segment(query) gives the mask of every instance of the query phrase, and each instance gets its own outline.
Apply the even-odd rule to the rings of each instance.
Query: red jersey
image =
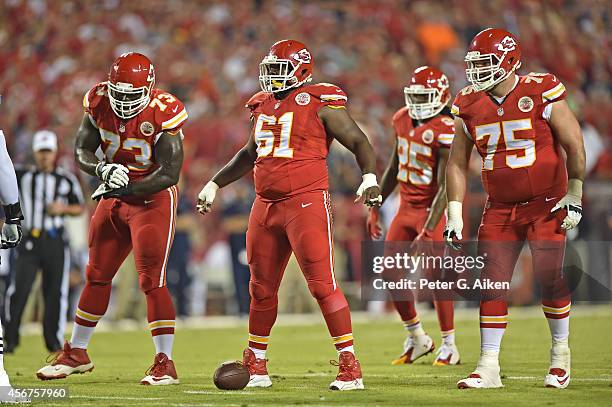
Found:
[[[122,164],[130,170],[129,179],[138,179],[154,171],[158,166],[155,160],[155,144],[163,132],[177,134],[186,121],[188,116],[183,103],[174,96],[159,89],[153,89],[151,93],[151,100],[147,107],[133,118],[126,120],[119,118],[112,110],[107,93],[107,86],[105,81],[95,86],[86,93],[83,102],[84,107],[89,116],[91,122],[99,131],[102,142],[101,147],[107,162]]]
[[[482,169],[482,181],[485,189],[492,201],[504,203],[523,203],[542,196],[553,198],[565,195],[567,187],[567,173],[564,160],[561,155],[558,142],[554,136],[548,123],[551,113],[551,104],[566,98],[565,86],[552,74],[531,73],[525,76],[517,76],[518,82],[515,88],[500,102],[485,92],[476,92],[469,86],[465,88],[456,96],[451,112],[462,119],[464,123],[464,129],[474,142],[483,160]]]
[[[454,122],[452,118],[444,114],[440,114],[414,127],[415,122],[409,115],[407,107],[403,107],[396,112],[392,119],[392,123],[397,139],[397,152],[399,160],[397,178],[400,183],[400,201],[418,207],[430,207],[438,189],[437,175],[440,149],[450,149],[454,135]]]
[[[256,144],[258,157],[255,162],[254,175],[256,194],[265,201],[281,200],[305,192],[328,189],[328,172],[326,161],[330,145],[333,140],[332,136],[328,135],[318,115],[318,111],[325,106],[344,109],[347,99],[346,94],[335,85],[322,83],[298,87],[281,100],[277,100],[272,93],[258,92],[247,102],[246,107],[250,109],[254,126],[253,136]]]

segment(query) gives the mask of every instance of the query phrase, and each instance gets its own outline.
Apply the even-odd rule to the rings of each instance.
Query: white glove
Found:
[[[109,164],[101,162],[96,166],[95,173],[102,181],[110,187],[114,189],[119,188],[126,186],[129,182],[129,176],[128,178],[129,169],[121,164]]]
[[[555,212],[561,209],[566,209],[567,214],[562,223],[561,228],[565,230],[570,230],[576,227],[582,219],[582,207],[581,203],[582,195],[582,180],[576,179],[570,179],[568,182],[568,191],[566,195],[557,202],[555,206],[551,209],[551,213]]]
[[[376,174],[368,173],[362,176],[362,182],[358,188],[356,194],[357,198],[354,202],[358,202],[361,198],[365,190],[372,187],[378,187],[378,183],[376,178]],[[373,198],[368,201],[364,203],[369,206],[380,206],[382,203],[382,195],[379,194],[376,198]]]
[[[91,199],[97,201],[101,199],[106,193],[112,190],[106,183],[102,183],[91,196]]]
[[[459,250],[462,245],[452,239],[454,238],[457,240],[462,240],[463,219],[462,218],[462,203],[458,201],[450,201],[448,204],[448,218],[445,226],[444,235],[445,241],[447,245],[456,250]]]
[[[216,196],[216,193],[219,187],[215,182],[209,181],[203,188],[198,195],[198,199],[197,210],[202,214],[211,212],[211,207],[214,200]]]

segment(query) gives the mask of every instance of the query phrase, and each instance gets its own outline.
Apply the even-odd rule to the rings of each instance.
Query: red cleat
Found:
[[[44,380],[62,379],[72,374],[78,373],[82,374],[93,370],[94,366],[90,360],[85,349],[76,348],[72,348],[66,340],[63,350],[57,353],[50,363],[38,370],[36,374],[39,379]]]
[[[172,360],[168,359],[167,355],[163,353],[158,353],[155,357],[153,365],[147,370],[146,375],[141,381],[140,383],[144,385],[166,385],[179,384],[179,382],[174,364]]]
[[[243,365],[249,370],[250,376],[250,380],[246,387],[268,387],[273,386],[267,370],[267,359],[258,359],[250,348],[246,348],[243,353]]]
[[[340,353],[339,358],[339,362],[331,361],[331,364],[339,367],[339,372],[335,381],[330,384],[330,389],[335,390],[360,390],[364,389],[361,369],[359,361],[355,359],[355,355],[353,353],[345,351]]]

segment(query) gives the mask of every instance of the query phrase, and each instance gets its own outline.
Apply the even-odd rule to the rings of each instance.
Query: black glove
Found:
[[[109,189],[106,184],[101,184],[97,190],[92,195],[92,199],[96,201],[103,199],[116,198],[127,195],[132,195],[133,193],[131,183],[121,188]]]
[[[24,219],[19,202],[15,203],[16,204],[7,205],[3,207],[5,215],[5,222],[2,228],[0,242],[0,248],[4,249],[16,247],[20,242],[23,236],[21,222]]]

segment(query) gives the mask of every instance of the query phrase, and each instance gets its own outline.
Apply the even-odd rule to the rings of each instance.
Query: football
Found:
[[[214,374],[213,380],[216,387],[222,390],[240,390],[245,388],[249,381],[250,377],[248,370],[240,361],[226,361],[217,368]]]

